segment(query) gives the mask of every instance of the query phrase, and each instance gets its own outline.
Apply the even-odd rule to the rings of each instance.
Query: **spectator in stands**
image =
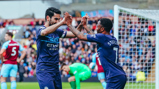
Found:
[[[40,19],[36,21],[36,25],[38,26],[39,25],[44,25],[44,21]]]
[[[9,25],[9,24],[8,20],[4,20],[3,25],[3,27],[5,27]]]
[[[23,80],[24,75],[25,71],[25,68],[23,64],[24,61],[22,60],[19,65],[18,67],[19,77],[19,82],[22,82]]]
[[[13,20],[12,19],[9,23],[9,25],[15,25]]]
[[[2,33],[5,29],[1,23],[0,25],[0,34],[2,34]]]
[[[29,25],[32,25],[30,26],[35,25],[35,18],[33,18]]]
[[[31,33],[30,29],[28,28],[30,27],[26,27],[26,29],[25,33],[24,38],[26,38],[30,37]]]
[[[36,28],[34,23],[32,26],[31,32],[35,31],[35,33],[37,29]]]

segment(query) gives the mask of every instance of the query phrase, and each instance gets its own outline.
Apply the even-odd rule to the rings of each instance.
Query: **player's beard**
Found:
[[[100,33],[100,29],[97,29],[97,33]]]
[[[98,33],[101,31],[97,30],[97,34]]]
[[[55,22],[54,24],[54,22],[50,20],[49,22],[49,26],[56,24]]]
[[[97,33],[101,33],[105,30],[101,31],[101,28],[98,29],[97,27]]]

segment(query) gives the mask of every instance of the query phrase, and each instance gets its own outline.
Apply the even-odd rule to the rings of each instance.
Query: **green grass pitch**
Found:
[[[128,82],[125,88],[126,89],[155,89],[155,84],[153,83],[129,83],[128,85]],[[25,83],[27,82],[19,83],[18,81],[17,85],[17,89],[40,89],[37,82],[29,82]],[[103,89],[101,84],[98,82],[82,82],[81,85],[81,89]],[[71,89],[69,83],[65,82],[63,84],[62,82],[63,89]],[[11,89],[10,88],[11,83],[7,83],[7,89]]]

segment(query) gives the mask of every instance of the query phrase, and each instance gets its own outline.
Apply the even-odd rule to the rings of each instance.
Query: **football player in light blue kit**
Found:
[[[1,89],[7,89],[6,79],[9,75],[10,76],[11,84],[11,89],[16,89],[16,76],[18,68],[17,67],[17,62],[19,63],[25,56],[26,52],[25,52],[23,47],[18,43],[12,40],[13,34],[11,32],[7,32],[5,35],[5,40],[8,42],[5,42],[2,46],[2,48],[0,52],[0,59],[1,59],[3,63],[1,71]],[[18,54],[19,56],[19,51],[23,52],[22,53],[22,55],[19,60],[17,60]],[[2,55],[5,51],[6,53],[4,57],[3,59],[3,55]]]

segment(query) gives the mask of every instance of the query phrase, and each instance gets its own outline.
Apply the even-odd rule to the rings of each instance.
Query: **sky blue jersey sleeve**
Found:
[[[94,69],[96,64],[96,57],[97,53],[94,53],[92,57],[92,60],[93,64],[91,69]]]
[[[21,44],[17,43],[19,44],[19,51],[23,51],[24,49]]]
[[[97,53],[94,53],[92,57],[92,62],[96,64],[96,57]]]
[[[5,42],[2,46],[2,49],[7,49],[10,41]]]

